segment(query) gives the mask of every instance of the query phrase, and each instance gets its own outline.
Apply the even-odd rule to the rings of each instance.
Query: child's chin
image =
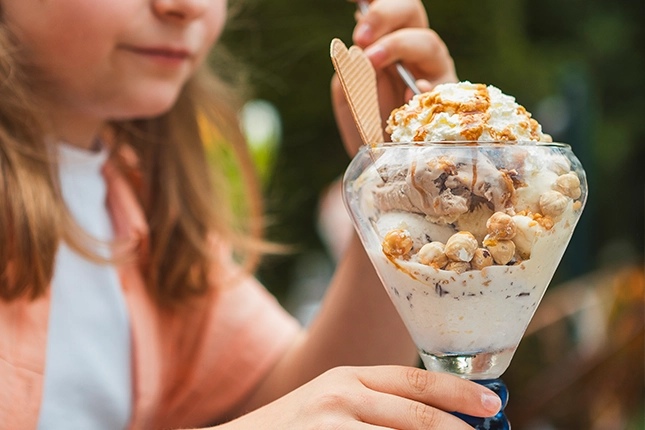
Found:
[[[153,105],[140,106],[136,107],[130,107],[127,111],[118,115],[113,119],[120,121],[135,120],[152,119],[163,115],[169,112],[175,104],[173,99],[172,102],[161,103],[157,103]]]
[[[180,93],[180,90],[176,88],[165,88],[155,88],[155,91],[145,91],[127,100],[121,100],[121,107],[117,106],[113,112],[117,113],[117,120],[144,119],[149,119],[157,117],[167,113],[171,110],[176,103]]]

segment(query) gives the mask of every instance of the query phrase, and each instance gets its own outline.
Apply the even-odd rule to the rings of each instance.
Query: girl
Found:
[[[405,366],[415,363],[415,351],[356,238],[352,241],[314,326],[304,332],[232,257],[234,251],[253,261],[257,228],[241,237],[221,203],[225,198],[206,165],[198,118],[205,118],[227,137],[244,166],[246,158],[226,91],[204,68],[204,58],[225,25],[226,0],[0,0],[0,74],[0,296],[0,426],[4,429],[147,429],[203,426],[218,422],[225,429],[378,428],[470,428],[445,410],[483,416],[494,414],[501,406],[498,397],[474,383]],[[435,83],[456,78],[451,60],[441,40],[428,28],[424,9],[418,0],[375,0],[368,14],[359,17],[353,40],[365,49],[380,74],[381,101],[386,111],[404,102],[402,82],[386,67],[401,59],[418,75]],[[333,86],[336,111],[347,148],[353,154],[360,143],[336,82]],[[251,185],[250,208],[257,207]],[[389,366],[339,367],[380,364]]]

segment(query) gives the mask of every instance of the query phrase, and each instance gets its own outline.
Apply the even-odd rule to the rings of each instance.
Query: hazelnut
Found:
[[[575,200],[581,196],[580,180],[575,172],[569,172],[558,177],[555,182],[554,189],[558,191],[564,195],[571,198]]]
[[[474,270],[480,270],[493,264],[493,258],[491,254],[487,249],[483,248],[478,248],[475,252],[473,258],[470,263]]]
[[[556,218],[562,214],[566,208],[569,200],[561,193],[557,191],[547,191],[541,195],[539,200],[539,204],[543,215],[548,216],[552,218]]]
[[[420,263],[437,268],[438,269],[442,269],[448,262],[448,258],[444,252],[445,247],[443,243],[436,241],[429,243],[424,245],[419,251],[417,255]]]
[[[496,244],[488,246],[488,249],[492,256],[495,262],[500,265],[505,265],[510,262],[513,258],[515,254],[515,244],[510,240],[499,240]]]
[[[486,224],[489,237],[497,239],[512,239],[516,233],[516,228],[515,223],[511,216],[503,212],[495,212],[488,220]]]
[[[472,234],[468,232],[462,231],[451,236],[448,240],[445,246],[445,253],[450,259],[454,261],[469,262],[473,257],[474,253],[478,246],[478,242]]]
[[[394,229],[387,233],[382,243],[383,252],[388,256],[399,257],[409,253],[413,246],[413,242],[409,233],[407,230],[399,229]]]
[[[444,270],[456,272],[457,274],[461,274],[471,269],[471,264],[468,262],[457,261],[453,261],[449,263],[448,264]]]
[[[549,170],[550,170],[559,175],[567,173],[571,171],[571,164],[569,160],[565,156],[561,154],[557,154],[553,153],[548,157],[548,161],[545,160]]]

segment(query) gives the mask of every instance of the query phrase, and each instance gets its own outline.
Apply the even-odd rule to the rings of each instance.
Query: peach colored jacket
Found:
[[[247,396],[294,339],[299,329],[298,325],[266,290],[249,276],[238,278],[238,285],[210,294],[197,305],[185,311],[161,311],[148,296],[138,266],[122,265],[118,269],[130,317],[132,344],[133,403],[130,429],[168,429],[206,425],[219,419],[231,408]],[[4,430],[36,430],[42,396],[50,296],[46,295],[34,301],[21,300],[8,303],[0,301],[0,428]],[[145,242],[147,226],[141,209],[128,183],[107,163],[104,172],[108,185],[107,204],[112,217],[116,237],[134,244]]]

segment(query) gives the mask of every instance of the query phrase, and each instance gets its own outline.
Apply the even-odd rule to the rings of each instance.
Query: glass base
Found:
[[[419,352],[421,358],[427,370],[448,373],[473,380],[484,380],[498,378],[507,368],[515,352],[516,347],[503,350],[491,352],[477,352],[469,354],[461,353],[457,354],[443,353],[431,353],[421,350]]]
[[[486,418],[476,417],[471,416],[458,413],[452,413],[456,416],[475,428],[477,430],[510,430],[511,428],[510,424],[504,413],[504,409],[508,402],[508,390],[507,388],[501,379],[490,379],[486,380],[474,380],[473,382],[478,383],[492,390],[500,397],[502,404],[501,409],[495,416]]]

